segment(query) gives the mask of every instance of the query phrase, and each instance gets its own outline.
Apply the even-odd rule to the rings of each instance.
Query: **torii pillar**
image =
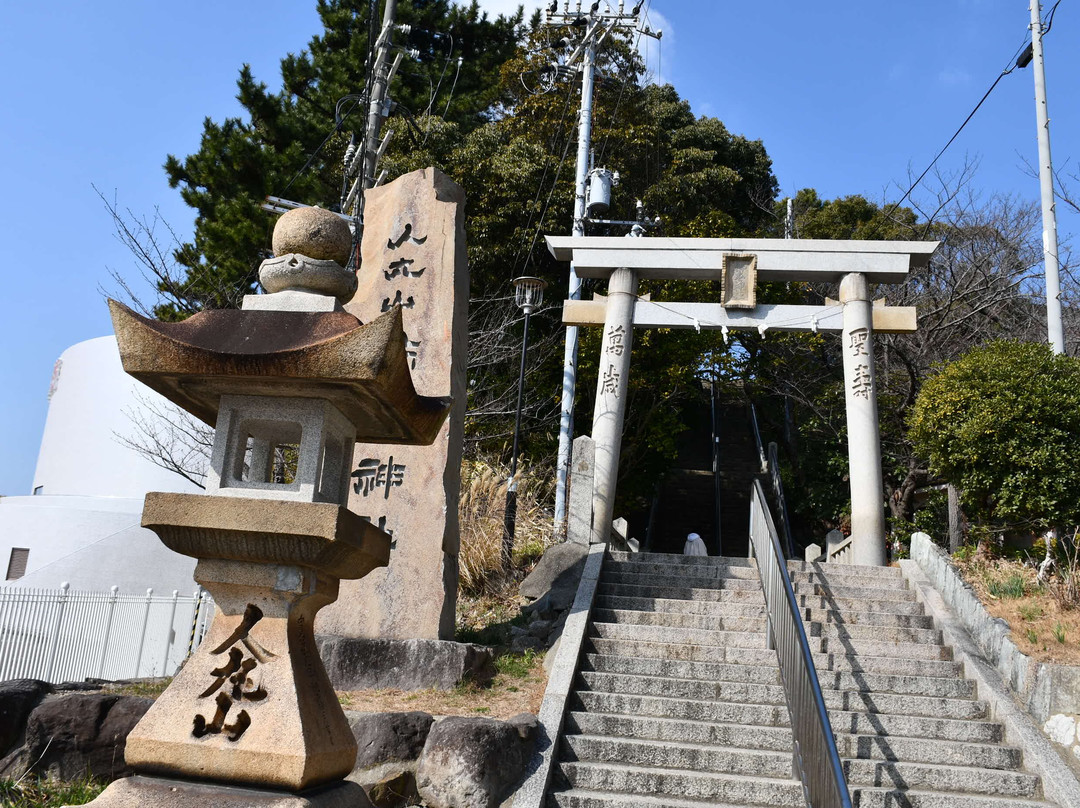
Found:
[[[592,432],[595,448],[591,534],[590,543],[605,543],[609,540],[614,512],[614,502],[625,414],[637,287],[636,273],[632,269],[616,268],[610,276],[596,394]]]
[[[845,275],[840,284],[839,299],[843,307],[843,349],[851,506],[852,563],[859,565],[885,565],[885,522],[881,499],[883,487],[880,440],[873,354],[873,314],[866,275],[859,273]]]

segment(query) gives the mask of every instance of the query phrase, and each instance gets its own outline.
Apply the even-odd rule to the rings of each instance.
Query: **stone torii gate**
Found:
[[[607,299],[564,302],[564,324],[604,327],[592,436],[596,450],[593,494],[592,541],[606,541],[611,524],[624,418],[633,328],[744,329],[810,331],[842,331],[852,520],[852,563],[878,566],[885,563],[883,490],[872,333],[908,333],[916,330],[915,308],[875,306],[870,297],[869,284],[903,284],[910,270],[925,267],[939,242],[855,241],[837,240],[578,237],[545,237],[555,259],[572,262],[579,277],[608,279]],[[827,301],[826,306],[756,305],[756,281],[839,282],[839,302]],[[643,278],[721,281],[721,303],[654,302],[637,297],[637,283]]]

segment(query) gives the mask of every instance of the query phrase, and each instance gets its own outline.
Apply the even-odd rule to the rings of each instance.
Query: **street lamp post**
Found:
[[[515,302],[524,313],[524,325],[519,376],[510,477],[508,482],[504,518],[502,557],[504,569],[510,570],[516,522],[517,465],[520,433],[523,392],[530,318],[533,311],[542,304],[544,291],[547,285],[546,281],[535,277],[523,276],[513,280],[515,291]]]

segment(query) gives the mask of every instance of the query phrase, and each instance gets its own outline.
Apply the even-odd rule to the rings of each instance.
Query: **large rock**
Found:
[[[496,808],[509,794],[524,774],[536,738],[537,718],[529,714],[522,714],[505,722],[482,718],[450,717],[437,722],[430,732],[417,768],[417,783],[419,792],[428,808]]]
[[[0,682],[0,759],[19,743],[27,719],[31,712],[47,694],[51,693],[53,689],[48,683],[33,679],[19,679]]]
[[[347,779],[364,787],[373,804],[379,808],[397,808],[416,803],[418,796],[415,779],[417,763],[434,720],[432,716],[423,712],[378,713],[345,712],[357,743],[356,766]]]
[[[586,545],[571,543],[562,543],[549,548],[533,570],[521,583],[519,592],[524,597],[536,600],[553,590],[570,591],[575,593],[581,576],[588,550]]]
[[[483,685],[494,677],[495,671],[491,649],[480,645],[434,640],[406,640],[364,639],[335,636],[316,636],[320,653],[333,686],[338,690],[378,689],[387,688],[404,690],[435,689],[450,690],[467,680]]]
[[[110,780],[132,774],[125,762],[124,752],[127,735],[153,703],[152,699],[99,693],[75,693],[44,701],[31,712],[26,724],[24,745],[0,761],[0,776],[20,776],[27,771],[66,780],[81,777],[88,773],[96,777]]]

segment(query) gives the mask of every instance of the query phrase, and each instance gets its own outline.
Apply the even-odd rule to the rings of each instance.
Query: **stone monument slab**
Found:
[[[464,229],[464,191],[435,168],[410,173],[384,186],[367,191],[361,267],[357,294],[344,309],[366,323],[396,307],[401,309],[412,381],[421,396],[452,397],[452,411],[431,446],[388,446],[384,444],[358,444],[355,450],[348,507],[389,532],[395,542],[389,565],[358,581],[342,581],[338,601],[321,611],[316,622],[317,633],[349,637],[399,639],[452,639],[454,629],[458,567],[458,502],[466,394],[468,276]]]

